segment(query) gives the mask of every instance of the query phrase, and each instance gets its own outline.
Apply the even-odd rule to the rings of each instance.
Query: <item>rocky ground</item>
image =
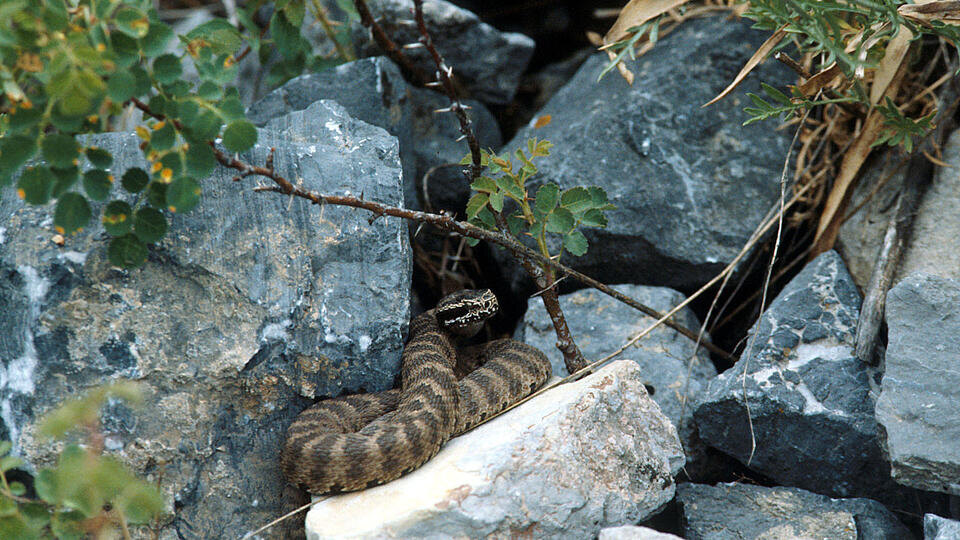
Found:
[[[960,539],[960,273],[957,174],[942,168],[919,211],[914,237],[887,303],[887,345],[878,365],[854,357],[853,341],[861,298],[900,178],[890,181],[842,228],[838,248],[807,262],[752,321],[735,363],[719,361],[673,330],[661,327],[591,376],[557,388],[452,441],[427,465],[393,483],[320,502],[305,518],[308,538],[495,537],[637,539],[815,538]],[[0,439],[11,439],[31,471],[50,463],[58,450],[35,439],[37,419],[66,397],[118,376],[143,382],[148,402],[140,411],[112,405],[105,413],[106,447],[163,488],[172,518],[162,530],[161,539],[237,537],[281,515],[283,483],[276,460],[284,429],[315,398],[392,387],[416,291],[411,292],[412,252],[407,224],[333,206],[321,207],[252,190],[221,169],[206,181],[199,209],[173,220],[171,232],[142,269],[124,272],[109,266],[99,224],[59,246],[51,241],[50,209],[24,206],[16,197],[0,197]],[[548,127],[525,126],[505,144],[495,113],[514,99],[536,45],[529,36],[495,30],[468,11],[437,1],[427,14],[434,38],[464,83],[479,139],[484,147],[512,149],[533,135],[555,144],[536,181],[603,186],[615,205],[608,228],[590,233],[588,254],[564,261],[660,311],[675,306],[730,262],[780,195],[779,176],[790,138],[767,123],[742,127],[742,105],[761,81],[783,85],[791,78],[779,65],[763,66],[717,106],[700,106],[723,89],[766,36],[745,23],[718,17],[687,22],[630,66],[638,78],[631,87],[614,72],[596,82],[607,55],[580,53],[572,61],[539,69],[547,83],[539,113],[552,115]],[[243,158],[261,164],[273,146],[277,171],[318,192],[357,195],[388,204],[461,211],[469,192],[455,168],[419,183],[427,169],[459,160],[465,152],[453,117],[431,112],[447,103],[442,95],[409,85],[392,62],[364,44],[364,58],[324,72],[300,76],[251,103],[248,114],[260,127],[258,145]],[[653,320],[593,289],[560,296],[573,335],[589,360],[611,353]],[[509,254],[490,253],[491,279],[508,311],[525,312],[513,335],[546,351],[558,376],[566,375],[547,313]],[[94,141],[113,153],[117,170],[142,163],[135,134],[110,132]],[[408,0],[375,0],[394,22],[408,17]],[[960,168],[960,135],[944,149],[943,159]],[[675,318],[694,329],[705,310],[696,305]]]

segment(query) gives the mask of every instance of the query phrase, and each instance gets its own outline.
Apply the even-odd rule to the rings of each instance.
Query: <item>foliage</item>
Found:
[[[532,138],[527,141],[526,153],[521,147],[512,153],[518,163],[511,161],[509,153],[498,155],[492,151],[481,151],[481,165],[493,172],[488,176],[481,175],[470,185],[475,192],[467,204],[467,215],[471,223],[490,230],[497,229],[496,215],[504,211],[505,201],[510,200],[516,204],[516,210],[505,218],[510,233],[516,236],[525,234],[534,238],[542,255],[550,257],[545,233],[558,234],[562,240],[558,258],[565,250],[576,256],[581,256],[588,250],[587,240],[578,227],[584,226],[604,228],[608,224],[604,211],[614,208],[608,201],[606,192],[602,188],[577,186],[563,191],[554,183],[543,184],[538,188],[535,199],[529,196],[527,181],[538,172],[534,159],[548,156],[553,144],[548,141]],[[471,156],[467,155],[460,163],[471,164]]]
[[[243,32],[221,18],[206,22],[178,37],[159,17],[151,0],[3,0],[0,9],[0,189],[15,182],[17,195],[31,205],[54,203],[53,224],[56,231],[66,236],[82,230],[97,215],[112,238],[107,251],[113,265],[130,268],[145,263],[149,246],[164,238],[172,214],[188,212],[200,202],[201,182],[217,165],[214,142],[219,138],[227,152],[244,152],[256,142],[257,131],[246,118],[234,81],[238,73],[238,58],[252,52],[271,62],[270,80],[277,84],[308,69],[319,69],[344,61],[344,57],[322,58],[313,55],[310,44],[300,34],[306,11],[305,0],[282,0],[275,2],[268,32],[260,33],[253,16],[266,2],[253,0],[237,13]],[[88,134],[110,131],[112,121],[133,103],[145,111],[145,122],[136,129],[148,167],[112,171],[113,155],[89,143]],[[348,29],[333,30],[319,4],[314,1],[315,16],[322,16],[339,50],[348,51]],[[356,16],[349,0],[338,0],[338,4],[351,18]],[[192,83],[182,77],[189,65],[197,75]],[[182,52],[168,52],[176,39]]]
[[[110,399],[121,399],[136,403],[142,398],[132,383],[121,382],[93,389],[84,396],[70,401],[48,414],[41,424],[40,433],[49,437],[62,438],[73,429],[80,429],[87,434],[86,445],[68,444],[61,453],[55,467],[41,470],[36,474],[34,486],[36,498],[26,497],[27,489],[22,483],[8,480],[9,471],[23,465],[22,459],[9,455],[12,444],[6,441],[0,442],[0,538],[15,538],[22,539],[43,538],[78,539],[92,536],[97,538],[127,530],[129,524],[150,524],[165,512],[164,498],[156,487],[138,478],[114,457],[102,454],[103,445],[99,425],[99,409]]]

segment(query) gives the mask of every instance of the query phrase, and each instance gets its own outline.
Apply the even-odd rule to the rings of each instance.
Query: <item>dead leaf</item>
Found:
[[[688,2],[690,0],[631,0],[622,9],[617,19],[604,37],[604,43],[608,45],[620,41],[630,33],[629,29],[640,25],[670,10]]]
[[[838,173],[820,216],[810,255],[811,259],[824,252],[833,248],[844,216],[844,210],[860,169],[872,150],[872,144],[877,140],[883,125],[883,115],[876,109],[871,109],[861,130],[844,156]],[[901,63],[900,68],[887,87],[883,96],[895,97],[906,72],[906,63]]]
[[[829,85],[843,74],[842,70],[838,64],[835,62],[828,67],[813,75],[798,86],[799,91],[805,96],[809,97],[815,95],[821,90]]]
[[[755,67],[761,63],[783,38],[786,34],[785,26],[779,29],[766,40],[754,53],[729,85],[719,94],[701,107],[706,107],[720,100],[734,90]]]
[[[905,4],[898,7],[898,13],[902,16],[912,21],[929,27],[932,21],[939,21],[945,24],[960,25],[960,1],[955,0],[924,2],[921,0],[914,4]]]
[[[872,104],[876,105],[884,94],[899,70],[905,59],[913,38],[913,33],[905,26],[901,26],[898,33],[887,45],[884,55],[875,72],[873,81],[870,91],[870,100]]]

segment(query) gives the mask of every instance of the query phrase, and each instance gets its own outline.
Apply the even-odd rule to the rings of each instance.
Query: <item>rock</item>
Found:
[[[886,445],[892,464],[892,477],[899,483],[921,489],[960,495],[960,372],[957,367],[960,356],[960,282],[922,273],[908,276],[887,293],[886,317],[889,335],[881,393],[876,403],[876,416],[885,433]]]
[[[605,189],[616,209],[608,212],[609,226],[605,229],[584,229],[591,247],[585,256],[567,258],[565,263],[605,283],[633,283],[670,287],[687,293],[705,283],[733,259],[779,196],[779,180],[789,137],[760,123],[742,127],[745,92],[759,92],[759,80],[775,85],[791,83],[795,77],[773,61],[757,68],[732,95],[710,107],[700,108],[726,86],[769,34],[749,29],[749,24],[720,17],[687,21],[645,55],[627,64],[637,77],[632,87],[614,71],[597,82],[598,75],[609,60],[605,54],[597,53],[584,63],[572,80],[549,101],[540,114],[552,116],[552,122],[543,128],[523,128],[504,149],[525,148],[527,139],[534,136],[555,143],[550,156],[537,161],[540,173],[528,185],[535,194],[537,184],[549,181],[564,187],[597,185]],[[515,263],[508,277],[517,289],[528,278]]]
[[[956,239],[960,233],[960,175],[955,174],[955,167],[960,166],[960,134],[954,132],[943,147],[942,159],[953,167],[936,167],[933,180],[917,208],[912,229],[893,281],[894,286],[908,275],[923,272],[960,281],[960,250],[955,249]],[[839,239],[842,252],[859,287],[866,288],[889,220],[893,212],[906,172],[901,170],[892,174],[888,181],[841,227]],[[888,150],[883,161],[877,160],[864,176],[854,193],[849,208],[856,208],[899,163],[903,156]]]
[[[276,458],[285,427],[310,401],[299,396],[331,395],[363,388],[376,391],[393,385],[406,329],[411,266],[406,223],[382,218],[370,225],[367,214],[350,208],[318,206],[275,194],[253,193],[254,179],[232,182],[235,171],[220,169],[203,181],[202,203],[190,213],[174,216],[167,236],[142,268],[126,271],[112,268],[106,257],[106,237],[98,218],[60,249],[52,241],[51,208],[26,207],[14,196],[0,199],[0,366],[0,410],[5,434],[33,469],[51,464],[58,448],[35,437],[36,422],[43,413],[84,390],[119,377],[139,381],[147,399],[142,411],[111,403],[105,410],[106,447],[161,486],[175,518],[164,527],[163,538],[236,537],[279,516],[283,484]],[[279,173],[320,192],[355,193],[396,205],[402,200],[397,142],[383,130],[353,119],[335,104],[323,103],[273,125],[285,131],[260,130],[258,145],[242,159],[262,165],[271,146],[277,147],[275,166]],[[113,174],[145,164],[134,134],[108,133],[89,140],[114,154]],[[117,190],[112,196],[131,199]]]
[[[854,334],[861,299],[839,256],[831,250],[808,264],[778,295],[751,331],[745,352],[734,366],[711,381],[696,405],[694,414],[701,439],[757,471],[780,483],[834,496],[877,496],[897,486],[889,480],[890,466],[882,454],[874,408],[879,372],[853,357]],[[756,442],[755,449],[750,446],[752,432]],[[744,394],[749,408],[744,407]]]
[[[833,499],[795,488],[767,487],[730,483],[713,486],[685,483],[677,486],[677,495],[684,521],[684,537],[690,540],[763,539],[902,540],[914,537],[891,512],[878,502],[867,499]]]
[[[435,46],[452,69],[459,83],[464,86],[474,99],[491,104],[506,104],[512,100],[520,79],[533,54],[535,43],[528,37],[518,33],[501,32],[481,21],[475,14],[443,0],[424,0],[423,5],[425,23]],[[414,21],[412,0],[369,0],[367,3],[373,16],[392,40],[399,45],[418,42],[420,35]],[[382,54],[367,29],[357,24],[353,39],[364,57]],[[403,51],[417,67],[428,77],[436,71],[436,65],[425,48]]]
[[[673,534],[665,533],[641,526],[626,525],[626,526],[613,527],[602,529],[598,536],[598,540],[683,540]]]
[[[459,125],[452,114],[437,114],[432,111],[449,106],[449,100],[439,93],[410,86],[403,79],[398,68],[386,57],[374,57],[347,63],[326,71],[302,75],[287,82],[250,107],[247,113],[251,121],[261,126],[271,119],[304,108],[321,99],[329,99],[338,102],[355,118],[383,128],[399,139],[404,175],[404,201],[408,208],[422,208],[420,197],[422,176],[432,167],[448,163],[457,163],[469,151],[465,143],[455,141],[460,136]],[[437,209],[457,210],[465,206],[469,193],[469,187],[461,172],[462,167],[443,168],[430,176],[430,204]],[[482,147],[498,147],[502,141],[497,124],[491,113],[479,102],[467,101],[475,132]]]
[[[687,382],[688,365],[694,350],[694,342],[666,326],[661,326],[625,351],[620,358],[632,360],[640,366],[647,391],[679,431],[689,466],[693,460],[703,457],[705,447],[698,437],[692,416],[692,401],[717,374],[707,352],[701,349],[696,356]],[[574,293],[560,296],[560,303],[573,336],[585,357],[592,361],[614,352],[631,337],[654,323],[654,319],[594,289],[585,289]],[[556,335],[551,321],[539,297],[528,300],[528,308],[521,328],[523,341],[544,351],[551,360],[554,375],[562,377],[568,375],[560,351],[555,347]],[[664,313],[686,299],[678,292],[665,288],[617,284],[614,289]],[[690,309],[684,309],[675,316],[675,320],[688,328],[699,329],[699,323]],[[688,406],[682,406],[686,398]]]
[[[932,514],[926,514],[923,521],[924,527],[924,540],[955,540],[960,539],[960,521],[948,519]]]
[[[675,464],[684,461],[676,431],[645,392],[638,366],[621,360],[580,381],[560,386],[447,443],[438,455],[417,470],[393,482],[358,492],[332,497],[313,506],[306,518],[307,538],[472,538],[526,536],[538,538],[591,537],[606,525],[638,521],[655,513],[673,497]]]

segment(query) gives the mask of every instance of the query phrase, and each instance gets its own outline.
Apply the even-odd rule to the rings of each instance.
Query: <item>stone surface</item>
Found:
[[[424,19],[433,42],[458,80],[476,100],[492,104],[505,104],[511,101],[536,45],[533,40],[519,33],[501,32],[480,20],[475,14],[443,0],[424,0],[423,5]],[[420,36],[414,21],[412,0],[369,0],[367,3],[371,12],[388,36],[399,45],[418,42]],[[354,34],[354,41],[364,56],[383,54],[371,38],[368,30],[357,24]],[[404,51],[415,65],[428,76],[436,71],[436,65],[427,51],[422,48]]]
[[[882,452],[874,410],[880,372],[853,357],[854,334],[861,299],[839,256],[831,250],[808,264],[779,294],[753,328],[740,361],[713,380],[696,405],[695,416],[701,439],[717,448],[777,482],[835,496],[875,496],[897,486],[889,480],[890,467]],[[751,448],[750,415],[756,446]]]
[[[683,540],[679,537],[671,534],[658,531],[646,527],[627,525],[626,526],[612,527],[606,528],[601,530],[598,536],[598,540]]]
[[[269,193],[253,193],[254,179],[232,182],[234,172],[219,169],[203,182],[202,203],[190,213],[174,216],[168,236],[140,269],[125,271],[112,268],[106,260],[106,236],[97,219],[60,249],[52,241],[51,208],[24,207],[18,198],[5,193],[0,203],[0,383],[1,439],[11,438],[32,468],[51,464],[57,448],[34,437],[37,418],[64,399],[118,377],[140,381],[146,397],[145,408],[136,412],[119,403],[105,408],[106,447],[162,487],[173,515],[161,534],[163,538],[236,537],[279,516],[282,478],[276,459],[285,427],[310,400],[299,397],[391,387],[398,367],[408,315],[410,257],[405,223],[384,218],[368,224],[367,215],[352,209],[317,206]],[[396,140],[383,130],[350,118],[339,106],[323,103],[275,125],[284,131],[260,130],[258,145],[243,158],[262,165],[271,146],[277,147],[275,166],[279,173],[317,191],[358,193],[396,205],[401,201],[400,172]],[[91,141],[114,153],[113,174],[144,163],[135,134],[108,133]]]
[[[566,263],[603,282],[666,286],[688,293],[709,280],[735,256],[779,196],[779,180],[789,136],[758,123],[743,127],[746,92],[759,92],[760,79],[775,86],[790,83],[795,77],[773,61],[760,66],[727,98],[707,108],[700,107],[723,90],[769,33],[751,30],[748,23],[717,17],[688,21],[660,41],[653,50],[627,65],[637,76],[631,87],[614,70],[597,83],[597,77],[609,59],[600,52],[585,62],[574,77],[539,113],[552,115],[552,123],[539,129],[525,127],[505,146],[512,151],[534,136],[555,143],[550,157],[538,161],[539,174],[528,186],[551,180],[565,189],[577,185],[597,185],[605,189],[616,209],[608,212],[609,226],[605,229],[585,229],[591,247],[584,257],[567,257]],[[518,288],[527,278],[516,264],[508,277]]]
[[[917,488],[960,495],[960,372],[960,282],[922,273],[908,276],[888,292],[886,310],[888,330],[888,344],[881,392],[876,405],[876,417],[886,435],[886,445],[892,464],[892,475],[897,482]]]
[[[403,166],[405,203],[409,208],[424,208],[422,197],[422,178],[431,167],[451,163],[458,163],[468,150],[465,143],[455,141],[460,136],[459,125],[452,114],[437,114],[432,111],[449,106],[449,100],[439,93],[410,86],[403,79],[398,68],[386,57],[374,57],[347,63],[326,71],[302,75],[289,81],[250,107],[247,115],[255,124],[262,125],[272,118],[305,108],[321,98],[337,101],[355,118],[383,128],[399,139],[401,162]],[[430,208],[457,210],[464,206],[469,195],[469,188],[461,172],[462,167],[448,167],[435,172],[428,183]],[[498,126],[491,113],[480,102],[466,101],[475,132],[482,147],[499,147],[502,141]]]
[[[713,486],[686,483],[677,486],[677,495],[684,521],[684,537],[688,540],[762,539],[767,540],[821,539],[842,540],[905,540],[913,537],[891,512],[878,502],[867,499],[833,499],[795,488],[776,487],[772,488],[732,483]]]
[[[960,539],[960,521],[945,518],[932,514],[926,514],[923,521],[924,531],[924,540],[956,540]]]
[[[955,249],[956,239],[960,234],[960,175],[956,175],[956,168],[960,166],[960,133],[954,132],[944,146],[941,158],[952,167],[936,167],[932,184],[928,188],[917,209],[912,230],[893,281],[894,285],[912,273],[923,272],[960,281],[960,250]],[[865,173],[853,195],[849,208],[857,208],[865,200],[862,208],[851,216],[840,229],[840,249],[858,285],[863,288],[868,284],[885,231],[904,180],[905,170],[896,171],[878,189],[878,184],[884,180],[903,158],[893,151],[886,151]]]
[[[663,412],[678,428],[689,466],[703,455],[704,446],[697,436],[692,415],[692,402],[717,374],[707,352],[701,348],[690,366],[695,343],[667,326],[660,326],[621,354],[619,358],[635,361],[640,367],[646,388]],[[560,296],[560,303],[573,336],[585,357],[592,361],[614,352],[634,335],[648,327],[654,319],[594,289],[586,289]],[[556,337],[553,325],[540,298],[531,298],[521,327],[523,340],[545,352],[551,361],[554,375],[562,377],[567,375],[561,352],[555,347]],[[659,311],[667,311],[685,299],[682,294],[666,288],[631,285],[616,285],[615,289]],[[684,309],[674,317],[677,322],[691,329],[699,329],[699,322],[690,309]],[[687,384],[688,369],[691,376]]]
[[[621,361],[610,365],[583,380],[560,386],[447,443],[438,455],[417,470],[393,482],[359,492],[329,498],[312,507],[306,519],[307,538],[502,538],[511,537],[552,538],[590,538],[606,525],[638,521],[655,513],[674,496],[673,475],[684,460],[676,431],[645,392],[639,368],[633,362]]]

